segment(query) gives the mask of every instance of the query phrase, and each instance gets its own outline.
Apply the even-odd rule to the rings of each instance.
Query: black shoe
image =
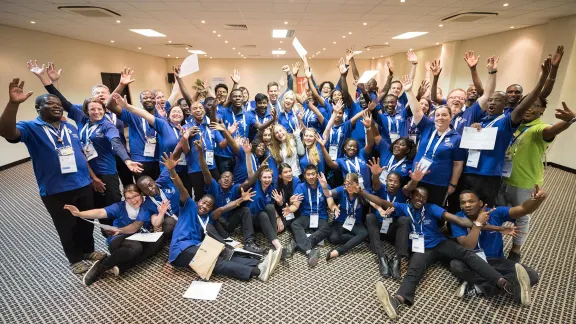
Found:
[[[334,251],[336,251],[336,249],[333,249],[329,250],[326,256],[326,260],[327,262],[332,259],[334,259],[331,256],[331,252]]]
[[[284,258],[291,258],[297,248],[297,245],[294,239],[291,239],[290,243],[289,244],[285,249],[285,253],[282,254],[286,257]]]
[[[262,254],[264,253],[264,249],[259,247],[253,242],[246,242],[246,244],[244,246],[244,250],[254,253],[258,254]]]
[[[520,258],[521,260],[520,254],[515,252],[510,251],[507,258],[509,260],[511,260],[515,262],[520,263]]]
[[[308,265],[311,267],[315,267],[318,263],[320,255],[320,253],[319,249],[315,248],[314,248],[312,249],[311,249],[308,255]]]
[[[386,256],[387,255],[383,255],[379,257],[378,258],[378,262],[380,274],[383,278],[387,278],[391,276],[390,268],[388,260]]]
[[[390,271],[393,278],[398,279],[402,278],[401,277],[401,256],[400,258],[397,254],[392,260],[390,265],[391,267]]]
[[[90,268],[85,274],[83,277],[83,281],[84,285],[89,286],[93,283],[97,281],[100,277],[106,270],[101,266],[101,260],[99,260],[94,262]]]
[[[462,298],[466,297],[471,298],[477,296],[477,292],[475,286],[476,285],[470,284],[467,282],[463,282],[456,293],[457,297]]]
[[[390,294],[382,283],[383,282],[376,282],[376,293],[381,303],[382,304],[387,315],[390,319],[394,319],[397,317],[398,313],[399,306],[401,305],[400,301]]]
[[[515,273],[513,277],[502,288],[509,294],[513,296],[516,301],[520,303],[524,306],[529,306],[531,302],[530,297],[531,288],[529,276],[527,272],[521,264],[517,263],[515,265]]]

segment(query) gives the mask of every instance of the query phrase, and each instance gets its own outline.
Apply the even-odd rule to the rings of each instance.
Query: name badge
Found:
[[[379,178],[382,183],[385,184],[385,182],[389,173],[390,172],[386,169],[387,170],[383,170],[380,176],[380,178]]]
[[[334,161],[337,159],[338,153],[338,146],[336,145],[330,145],[329,150],[329,154],[330,158]]]
[[[146,137],[147,143],[152,144],[156,144],[156,138],[154,137],[148,137],[147,138]]]
[[[381,226],[380,233],[385,234],[387,234],[388,231],[391,223],[392,223],[392,219],[390,218],[383,218],[382,224]]]
[[[91,142],[87,144],[83,146],[83,150],[84,154],[86,157],[87,161],[89,161],[99,156],[93,145]]]
[[[291,220],[295,218],[294,213],[288,213],[290,214],[286,215],[285,220],[287,221]]]
[[[466,166],[468,166],[472,168],[477,168],[478,166],[479,161],[481,153],[481,152],[482,151],[478,150],[469,149],[468,154],[467,163],[466,161]]]
[[[424,253],[425,251],[424,239],[424,235],[416,235],[416,237],[412,238],[412,252],[419,253]]]
[[[178,165],[181,165],[186,166],[187,164],[187,162],[184,154],[182,153],[180,156],[178,163]]]
[[[59,159],[61,171],[62,174],[74,173],[77,172],[77,167],[75,159],[75,155],[72,147],[64,147],[59,150]]]
[[[398,139],[400,138],[400,137],[399,133],[395,132],[390,132],[390,138],[391,142],[393,142]]]
[[[513,165],[512,160],[506,158],[504,162],[503,170],[502,172],[502,176],[508,178],[511,176],[512,170]]]
[[[410,134],[409,137],[410,140],[415,143],[417,142],[417,135],[415,134]]]
[[[361,174],[359,174],[358,181],[359,179],[359,184],[362,190],[366,189],[365,188],[364,184],[364,180]]]
[[[422,157],[422,158],[419,162],[419,167],[424,174],[427,172],[430,167],[432,163],[432,160],[431,160],[426,157]]]
[[[318,228],[319,219],[319,215],[320,214],[314,213],[310,215],[310,224],[309,228]]]
[[[348,216],[345,221],[342,227],[347,230],[350,231],[352,231],[352,229],[355,223],[355,218],[350,216]]]
[[[156,144],[154,143],[150,143],[148,141],[145,145],[144,152],[144,156],[147,157],[153,157],[155,156],[155,152]]]
[[[214,151],[210,150],[207,150],[205,153],[205,158],[207,165],[211,166],[214,165]]]
[[[480,257],[480,258],[486,262],[488,262],[484,251],[483,249],[479,249],[475,251],[475,254]]]

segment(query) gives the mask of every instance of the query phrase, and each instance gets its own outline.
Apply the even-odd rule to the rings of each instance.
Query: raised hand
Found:
[[[282,66],[282,71],[286,73],[289,73],[290,71],[290,67],[289,65],[286,65]]]
[[[303,194],[296,194],[292,196],[291,196],[289,200],[291,204],[292,203],[299,202],[303,201],[304,197]]]
[[[227,129],[228,132],[232,135],[236,133],[238,129],[238,122],[234,122],[234,123],[230,125]]]
[[[157,208],[159,214],[164,215],[165,215],[168,210],[168,209],[170,206],[170,201],[168,200],[164,200]]]
[[[566,103],[562,101],[563,109],[556,109],[555,112],[555,117],[562,120],[566,122],[568,122],[575,118],[576,118],[576,116],[574,112],[570,109],[568,107]]]
[[[39,77],[44,75],[45,71],[45,66],[43,63],[41,67],[39,66],[36,60],[34,61],[31,60],[27,62],[27,66],[30,71],[31,72]]]
[[[346,64],[349,64],[350,60],[356,55],[355,52],[355,48],[353,45],[350,49],[346,49],[346,53],[345,60]]]
[[[291,206],[287,203],[286,202],[285,207],[282,208],[282,216],[285,217],[287,216],[292,213],[289,210],[289,206]]]
[[[373,157],[368,161],[368,165],[373,175],[380,175],[383,171],[387,169],[387,167],[381,167],[380,164],[380,159],[379,157],[377,158]]]
[[[411,50],[410,49],[407,53],[407,57],[408,61],[412,63],[412,64],[416,64],[418,63],[418,59],[415,53]]]
[[[312,71],[310,67],[311,66],[306,65],[304,66],[305,76],[309,79],[311,79],[312,75]]]
[[[129,68],[124,67],[124,69],[120,71],[121,76],[120,80],[120,84],[124,86],[126,86],[135,81],[133,78],[134,71]]]
[[[393,213],[394,213],[395,209],[394,207],[390,207],[385,210],[383,210],[383,213],[380,213],[382,217],[387,217]]]
[[[520,232],[521,227],[518,227],[513,224],[511,225],[501,226],[499,232],[504,235],[508,235],[513,237],[514,238],[515,238],[522,233],[525,233],[521,231]]]
[[[157,113],[162,117],[166,117],[167,114],[164,107],[163,108],[163,104],[159,103],[158,102],[155,106]]]
[[[241,191],[241,198],[243,202],[249,201],[253,201],[253,199],[252,199],[256,194],[256,192],[251,190],[253,189],[251,188],[250,188],[246,191],[244,191],[244,188],[240,187]]]
[[[430,69],[433,74],[434,77],[439,76],[442,70],[441,65],[440,66],[441,62],[440,60],[433,60],[430,65]]]
[[[394,71],[394,66],[392,61],[391,60],[387,60],[386,62],[386,66],[387,66],[389,71],[389,75],[393,75]]]
[[[402,77],[401,81],[405,92],[407,92],[411,91],[413,85],[413,81],[408,75],[404,75],[406,76]]]
[[[469,50],[470,51],[466,52],[465,51],[464,58],[470,69],[475,68],[479,61],[480,56],[478,55],[477,57],[474,52],[475,51]]]
[[[282,88],[286,85],[287,79],[285,75],[282,75],[280,78],[278,84],[279,82],[279,87]]]
[[[245,139],[242,145],[242,147],[246,155],[248,155],[252,153],[252,146],[249,141],[248,139]]]
[[[431,70],[431,62],[429,61],[425,61],[425,67],[426,71]]]
[[[343,103],[342,99],[339,99],[337,103],[333,106],[333,109],[334,113],[341,111],[344,107],[344,103]]]
[[[70,205],[65,204],[63,208],[66,210],[70,211],[70,212],[73,216],[78,217],[80,216],[80,212],[78,208],[76,206]]]
[[[323,139],[321,135],[317,133],[318,134],[315,134],[316,141],[321,145],[324,146],[326,145],[326,140]]]
[[[551,62],[552,66],[557,68],[559,65],[562,59],[564,52],[564,47],[563,45],[559,45],[557,48],[556,52],[551,58]]]
[[[47,72],[48,76],[52,82],[55,82],[59,80],[61,76],[62,70],[63,69],[59,69],[57,72],[54,66],[53,62],[49,62]]]
[[[33,93],[32,91],[26,92],[25,94],[23,89],[25,81],[20,82],[20,78],[14,78],[9,84],[9,97],[10,103],[15,104],[19,104],[27,100]]]
[[[367,128],[371,127],[372,123],[372,115],[370,111],[366,110],[365,110],[363,114],[363,118],[361,121],[365,128]]]
[[[272,196],[276,203],[281,206],[282,205],[284,201],[283,194],[282,192],[278,192],[275,188],[272,192]]]
[[[486,212],[487,206],[487,204],[485,204],[482,208],[476,220],[482,224],[486,224],[489,221],[491,213],[497,209],[494,208],[487,211]]]
[[[374,99],[374,101],[372,101],[368,104],[367,109],[367,110],[371,112],[372,111],[377,107],[377,103]]]
[[[200,134],[200,137],[202,137],[200,133],[200,130],[198,126],[193,126],[187,130],[188,134],[187,136],[188,138],[196,136],[198,134]]]
[[[234,71],[233,69],[233,74],[230,76],[233,82],[233,83],[238,84],[239,84],[240,80],[240,75],[238,70],[236,68]]]
[[[267,162],[270,158],[271,156],[272,158],[272,155],[268,155],[262,162],[259,168],[262,167],[262,168],[265,167],[269,167],[268,162]]]
[[[546,58],[544,62],[543,62],[541,66],[542,72],[542,77],[544,78],[548,76],[550,72],[552,66],[551,65],[551,58],[547,57],[549,58]]]
[[[487,62],[487,66],[488,72],[492,72],[497,71],[497,66],[499,59],[499,57],[496,57],[492,56],[488,58]],[[546,76],[548,75],[547,73]]]
[[[198,152],[200,154],[204,153],[203,152],[202,140],[201,139],[199,140],[195,140],[193,143],[193,144],[195,148]]]
[[[173,65],[173,70],[175,78],[179,78],[180,77],[179,74],[181,70],[181,65],[179,64],[177,65]]]
[[[324,173],[320,172],[317,176],[318,179],[320,183],[323,188],[327,186],[327,181],[325,176]]]
[[[224,125],[224,124],[216,122],[211,122],[209,126],[211,130],[221,131],[225,131],[226,129]]]
[[[172,170],[177,166],[178,162],[178,160],[174,160],[174,155],[172,151],[168,157],[168,155],[165,151],[163,155],[161,158],[162,161],[160,163],[164,165],[168,170]]]
[[[532,200],[537,201],[542,201],[547,198],[547,193],[541,190],[538,185],[535,185],[535,189],[533,193],[532,191],[531,198]]]
[[[297,75],[299,71],[300,66],[300,62],[299,61],[297,62],[293,65],[292,66],[292,73],[293,75]]]
[[[134,173],[138,174],[143,172],[144,171],[143,166],[142,164],[134,161],[128,160],[126,160],[125,163],[129,170],[133,173]]]
[[[420,163],[417,163],[414,171],[413,173],[410,169],[409,172],[410,178],[414,181],[420,182],[423,178],[423,177],[431,172],[432,171],[428,170],[424,173],[420,165]]]
[[[339,71],[341,75],[345,74],[348,70],[349,67],[347,67],[343,58],[340,58],[338,65]]]

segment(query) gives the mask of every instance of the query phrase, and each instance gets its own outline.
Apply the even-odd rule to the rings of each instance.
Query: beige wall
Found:
[[[92,86],[102,82],[100,72],[118,73],[124,66],[129,66],[136,70],[135,81],[130,87],[132,97],[135,101],[142,90],[152,88],[167,89],[166,63],[164,59],[87,42],[80,41],[48,34],[0,25],[0,43],[3,44],[0,53],[0,85],[2,85],[0,93],[0,104],[8,101],[7,86],[14,76],[26,81],[25,90],[34,91],[34,95],[27,101],[21,105],[16,120],[30,120],[38,117],[33,104],[35,96],[47,93],[38,80],[26,67],[26,60],[35,59],[43,63],[53,61],[57,68],[62,68],[63,72],[59,87],[62,92],[70,102],[81,103],[85,98],[90,96]],[[0,166],[28,157],[28,152],[24,144],[10,144],[4,139],[0,139]]]

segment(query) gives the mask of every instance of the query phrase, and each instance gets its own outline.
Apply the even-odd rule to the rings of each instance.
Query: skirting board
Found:
[[[12,167],[16,166],[20,164],[26,163],[27,162],[32,160],[30,159],[32,158],[28,157],[2,166],[0,166],[0,171],[5,170]]]

